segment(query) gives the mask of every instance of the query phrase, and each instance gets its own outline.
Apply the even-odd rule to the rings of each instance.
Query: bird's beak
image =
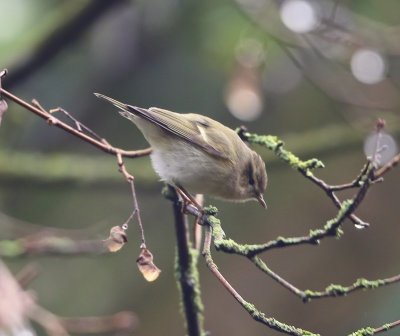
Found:
[[[264,199],[262,194],[260,193],[256,198],[257,200],[261,205],[262,206],[266,209],[267,209],[267,205]]]

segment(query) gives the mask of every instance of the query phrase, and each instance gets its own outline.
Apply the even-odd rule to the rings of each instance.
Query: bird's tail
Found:
[[[127,111],[128,109],[127,104],[121,102],[109,97],[99,93],[94,93],[95,96],[99,98],[103,99],[109,102],[115,106],[119,109],[123,111]]]

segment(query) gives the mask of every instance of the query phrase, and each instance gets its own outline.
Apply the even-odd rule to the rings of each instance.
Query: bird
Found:
[[[204,194],[212,197],[229,201],[240,202],[255,200],[266,209],[267,206],[263,196],[266,189],[268,180],[265,163],[260,156],[243,141],[236,132],[213,119],[203,115],[191,113],[183,114],[155,107],[145,108],[129,105],[99,93],[94,93],[96,97],[106,100],[120,110],[120,115],[128,119],[136,125],[152,148],[152,152],[150,156],[153,168],[161,180],[173,186],[182,194],[193,201],[191,194]]]

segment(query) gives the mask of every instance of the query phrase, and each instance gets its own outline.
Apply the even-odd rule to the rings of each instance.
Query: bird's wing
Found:
[[[188,119],[185,115],[154,107],[147,109],[139,108],[128,105],[128,111],[140,116],[157,125],[163,129],[199,147],[209,154],[224,159],[228,158],[223,152],[214,146],[211,145],[207,136],[207,130],[210,126],[210,122],[206,118],[199,115],[192,115],[192,118]]]
[[[121,112],[121,115],[134,121],[130,114],[140,117],[158,126],[166,131],[175,135],[186,141],[195,145],[209,154],[223,159],[227,159],[227,156],[220,150],[209,144],[207,136],[207,128],[210,127],[210,122],[204,117],[198,115],[194,118],[188,119],[183,115],[166,110],[154,107],[147,109],[125,104],[107,96],[101,94],[95,93],[96,96],[109,102],[124,112]]]

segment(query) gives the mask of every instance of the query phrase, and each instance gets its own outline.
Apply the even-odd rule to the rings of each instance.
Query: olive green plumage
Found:
[[[267,185],[267,175],[264,162],[259,155],[248,147],[233,130],[210,118],[197,114],[181,114],[154,107],[146,109],[125,104],[96,92],[97,97],[107,100],[121,110],[120,114],[137,125],[153,149],[151,157],[153,167],[163,181],[184,188],[193,193],[200,193],[228,200],[239,201],[257,200],[265,207],[263,195]]]

